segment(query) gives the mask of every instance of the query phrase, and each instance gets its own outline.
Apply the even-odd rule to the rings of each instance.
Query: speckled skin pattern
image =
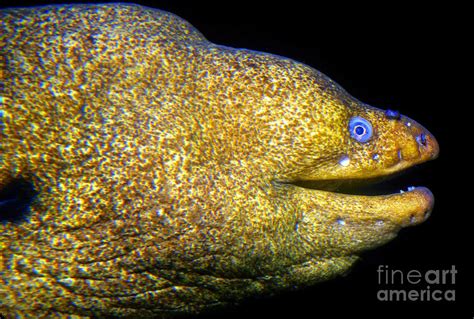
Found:
[[[433,195],[423,186],[399,195],[361,196],[336,193],[327,188],[302,187],[302,181],[332,181],[327,184],[384,176],[436,157],[439,148],[433,136],[421,126],[403,115],[398,120],[386,116],[385,111],[360,103],[324,75],[310,67],[284,57],[212,44],[187,22],[171,14],[137,5],[111,4],[6,9],[1,12],[1,44],[2,114],[0,188],[21,177],[31,182],[38,192],[25,221],[0,223],[0,312],[7,315],[53,318],[109,317],[151,318],[193,313],[238,301],[245,297],[308,285],[342,274],[356,261],[358,252],[376,247],[392,239],[400,228],[422,222],[433,205]],[[357,115],[371,122],[375,135],[365,144],[350,138],[348,120]],[[338,163],[343,155],[350,159],[346,166]],[[421,143],[416,139],[422,133],[427,138]]]

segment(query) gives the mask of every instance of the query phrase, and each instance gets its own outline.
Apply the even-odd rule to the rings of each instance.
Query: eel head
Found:
[[[412,187],[389,194],[381,194],[377,187],[378,183],[388,179],[413,166],[437,158],[439,151],[439,146],[434,136],[417,122],[393,110],[384,110],[369,106],[355,99],[336,84],[318,72],[303,67],[304,73],[297,76],[301,89],[291,101],[283,104],[285,108],[279,115],[278,127],[271,127],[269,136],[278,136],[269,144],[274,145],[280,143],[280,151],[272,154],[275,160],[272,183],[286,202],[282,206],[286,212],[292,212],[297,233],[311,246],[305,249],[319,256],[347,256],[382,245],[394,237],[401,228],[418,224],[426,220],[432,211],[434,198],[430,190],[424,187]]]

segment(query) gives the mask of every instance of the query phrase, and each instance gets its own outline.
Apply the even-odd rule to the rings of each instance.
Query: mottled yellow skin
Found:
[[[360,103],[319,72],[303,64],[275,55],[211,44],[187,22],[168,13],[135,5],[113,4],[9,9],[1,11],[1,44],[2,114],[0,188],[19,176],[32,182],[38,193],[26,221],[0,223],[0,313],[53,318],[100,316],[134,317],[157,317],[196,312],[239,300],[244,297],[312,284],[343,273],[354,263],[359,252],[382,244],[393,238],[401,227],[422,222],[434,204],[432,195],[425,187],[401,194],[381,196],[355,196],[297,186],[300,181],[363,179],[384,176],[436,157],[439,148],[434,137],[421,126],[406,117],[396,120],[388,118],[383,111]],[[375,136],[365,144],[350,138],[348,120],[357,114],[372,122]],[[421,132],[427,135],[425,146],[415,141]],[[339,159],[348,154],[350,165],[340,165]]]

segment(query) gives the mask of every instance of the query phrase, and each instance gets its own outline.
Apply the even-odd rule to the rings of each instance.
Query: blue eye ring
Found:
[[[368,141],[372,137],[373,133],[373,129],[371,123],[365,119],[361,117],[355,116],[350,119],[349,124],[349,130],[351,138],[352,138],[359,142],[364,143]]]

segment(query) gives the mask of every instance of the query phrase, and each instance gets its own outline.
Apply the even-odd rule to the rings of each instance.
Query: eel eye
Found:
[[[367,142],[372,136],[373,131],[372,126],[369,121],[361,117],[356,117],[350,118],[349,126],[350,136],[357,141],[363,143]]]

